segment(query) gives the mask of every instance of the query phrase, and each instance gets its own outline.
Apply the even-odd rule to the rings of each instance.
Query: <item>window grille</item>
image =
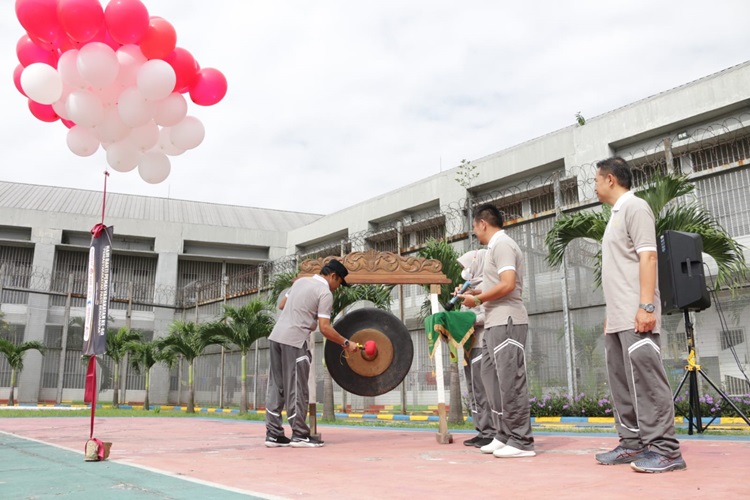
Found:
[[[8,287],[29,288],[32,272],[33,254],[35,250],[31,247],[0,246],[0,266],[4,265],[4,272],[3,285]],[[3,290],[0,299],[0,303],[19,304],[23,304],[27,303],[28,297],[28,293],[7,290]]]
[[[736,140],[723,143],[703,148],[690,154],[693,164],[693,171],[699,172],[734,163],[750,158],[750,137],[743,137]]]
[[[744,329],[732,329],[727,331],[720,333],[721,347],[722,351],[738,345],[744,343],[745,341]]]

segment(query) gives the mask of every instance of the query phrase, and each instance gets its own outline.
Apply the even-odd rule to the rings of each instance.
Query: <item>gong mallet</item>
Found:
[[[377,357],[378,352],[376,343],[372,340],[367,340],[364,345],[357,343],[360,350],[361,355],[365,360],[371,361]]]
[[[467,280],[462,286],[455,296],[448,301],[444,306],[445,311],[449,311],[453,310],[455,306],[459,301],[460,299],[458,295],[462,294],[470,288],[471,284],[470,280]]]

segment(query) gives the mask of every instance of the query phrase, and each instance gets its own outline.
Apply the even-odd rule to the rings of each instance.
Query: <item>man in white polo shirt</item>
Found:
[[[484,303],[485,311],[485,328],[483,348],[496,376],[487,378],[485,387],[491,408],[495,416],[499,417],[497,433],[490,443],[480,448],[481,453],[492,454],[498,458],[518,458],[535,456],[534,443],[530,420],[530,409],[525,358],[525,347],[528,335],[528,316],[522,297],[524,262],[523,254],[516,242],[502,229],[503,219],[498,208],[490,203],[475,208],[473,220],[473,230],[479,241],[487,246],[483,269],[483,281],[480,294],[474,295],[470,293],[459,295],[463,300],[463,305],[472,308]]]
[[[311,334],[318,326],[324,338],[341,345],[347,352],[357,352],[357,344],[340,335],[330,323],[333,300],[332,292],[342,285],[347,286],[345,279],[349,270],[339,261],[333,258],[322,269],[320,273],[310,277],[303,277],[296,280],[282,303],[282,312],[269,337],[270,364],[266,404],[266,435],[265,446],[270,448],[283,447],[321,447],[324,443],[310,435],[310,429],[306,422],[309,400],[308,381],[312,357],[307,345]],[[292,430],[291,440],[284,435],[281,413],[286,407],[287,418]]]
[[[673,399],[662,361],[660,350],[661,309],[657,280],[657,253],[654,215],[646,201],[631,193],[632,175],[629,165],[621,158],[615,157],[598,162],[595,182],[596,192],[600,201],[612,206],[611,216],[606,228],[602,243],[602,283],[606,306],[604,337],[606,364],[620,442],[616,448],[608,452],[597,454],[596,459],[600,464],[613,465],[630,463],[634,471],[651,473],[685,469],[686,465],[681,455],[678,442],[675,437]]]

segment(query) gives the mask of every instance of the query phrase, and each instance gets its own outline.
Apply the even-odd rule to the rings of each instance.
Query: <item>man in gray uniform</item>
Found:
[[[322,447],[323,442],[311,436],[309,427],[306,422],[309,400],[308,382],[312,357],[307,346],[311,333],[318,327],[325,338],[341,345],[348,352],[358,351],[357,344],[340,335],[331,325],[330,320],[333,302],[332,292],[342,285],[346,286],[345,278],[349,272],[340,261],[333,259],[324,266],[319,274],[297,279],[281,304],[282,312],[269,337],[270,345],[270,364],[266,403],[266,447]],[[285,407],[287,412],[287,418],[292,430],[292,439],[284,435],[281,414]]]
[[[660,350],[661,307],[657,279],[657,252],[654,215],[646,201],[637,197],[631,192],[632,174],[629,166],[623,158],[616,157],[597,162],[596,192],[600,201],[612,206],[611,216],[604,233],[602,244],[602,283],[606,306],[604,338],[606,364],[620,442],[614,450],[596,455],[596,460],[603,465],[631,464],[631,468],[639,472],[662,472],[685,469],[686,465],[681,455],[674,428],[674,411],[672,395],[663,365]]]
[[[534,442],[531,427],[525,356],[525,349],[528,333],[528,316],[522,297],[524,262],[523,255],[517,244],[502,230],[503,218],[497,207],[490,203],[477,207],[473,220],[473,230],[480,242],[487,247],[483,272],[482,292],[478,295],[466,294],[460,295],[466,307],[485,306],[485,323],[484,346],[495,375],[484,382],[491,408],[499,417],[499,427],[492,442],[480,448],[483,453],[490,453],[499,458],[535,457]]]
[[[491,443],[497,432],[498,426],[490,407],[482,378],[495,376],[491,363],[482,361],[489,356],[484,353],[482,347],[484,340],[484,325],[485,315],[483,305],[471,309],[476,315],[476,320],[474,325],[473,342],[472,348],[466,352],[466,362],[464,369],[468,387],[469,405],[473,423],[478,434],[472,438],[464,441],[464,445],[480,448]],[[480,286],[483,280],[482,274],[486,249],[479,249],[467,252],[458,258],[459,264],[463,267],[462,278],[470,283],[469,293],[477,295],[481,292]]]

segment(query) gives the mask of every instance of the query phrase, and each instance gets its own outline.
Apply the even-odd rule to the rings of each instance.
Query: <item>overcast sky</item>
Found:
[[[172,159],[171,176],[158,186],[145,183],[137,173],[111,173],[107,189],[116,192],[325,214],[329,214],[456,166],[464,159],[476,159],[575,123],[576,111],[589,118],[746,61],[750,58],[750,31],[744,28],[750,13],[748,0],[706,2],[642,0],[600,1],[398,0],[142,0],[151,15],[163,16],[177,29],[178,45],[190,51],[202,67],[216,67],[226,75],[230,89],[222,102],[206,108],[190,103],[188,113],[201,119],[207,131],[202,145]],[[103,150],[86,159],[73,155],[66,146],[66,129],[60,122],[42,123],[32,116],[11,78],[17,62],[15,46],[23,32],[10,0],[3,0],[0,18],[0,180],[101,190],[106,162]]]

